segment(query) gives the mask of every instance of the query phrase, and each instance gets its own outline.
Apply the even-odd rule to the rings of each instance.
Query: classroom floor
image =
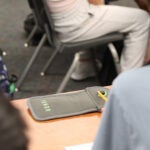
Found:
[[[15,74],[19,77],[27,63],[35,48],[35,46],[33,46],[26,48],[23,46],[26,39],[26,35],[23,27],[23,23],[26,17],[31,11],[29,8],[27,1],[19,0],[12,0],[8,2],[7,0],[1,0],[0,3],[0,40],[0,48],[8,53],[3,59],[6,64],[10,74]],[[58,56],[55,61],[53,65],[49,70],[48,75],[41,77],[40,72],[46,61],[51,54],[52,50],[48,46],[44,46],[41,51],[30,71],[22,86],[20,91],[15,94],[14,99],[18,99],[25,98],[33,96],[42,95],[52,94],[56,92],[56,90],[60,83],[73,57],[74,52],[67,51]],[[70,80],[67,86],[65,91],[76,90],[82,89],[88,86],[92,86],[99,85],[96,78],[92,78],[81,82],[77,82]],[[116,1],[111,4],[114,4],[135,7],[134,1],[128,0],[119,0],[121,1]],[[59,69],[60,67],[61,65],[61,69]]]

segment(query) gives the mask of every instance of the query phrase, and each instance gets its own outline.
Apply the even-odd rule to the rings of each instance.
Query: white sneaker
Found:
[[[75,71],[72,73],[71,78],[71,79],[79,81],[82,80],[92,77],[96,76],[95,66],[94,65],[92,61],[78,61],[76,67],[75,66]]]

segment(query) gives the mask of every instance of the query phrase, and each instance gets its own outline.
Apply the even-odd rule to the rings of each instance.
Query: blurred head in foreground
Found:
[[[4,92],[0,91],[0,149],[5,150],[27,150],[27,146],[28,142],[27,138],[25,134],[25,130],[26,128],[25,124],[21,118],[19,114],[19,111],[11,105],[10,101],[7,98],[3,93]]]

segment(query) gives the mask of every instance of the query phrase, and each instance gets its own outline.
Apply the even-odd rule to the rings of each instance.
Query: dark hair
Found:
[[[150,65],[150,60],[145,64],[146,65]]]
[[[0,149],[5,150],[27,150],[28,139],[27,138],[25,134],[26,125],[25,124],[20,115],[18,110],[14,107],[13,106],[7,98],[3,93],[4,92],[0,91]]]

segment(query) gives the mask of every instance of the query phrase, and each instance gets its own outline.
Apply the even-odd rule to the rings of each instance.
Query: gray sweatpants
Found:
[[[98,37],[102,36],[109,33],[118,31],[122,33],[127,33],[124,43],[124,48],[121,57],[121,70],[124,71],[142,66],[147,47],[149,34],[149,28],[150,24],[149,15],[144,11],[137,8],[119,7],[121,6],[106,5],[94,6],[96,5],[89,4],[87,0],[77,0],[78,2],[76,6],[68,12],[62,13],[53,14],[52,16],[54,20],[55,28],[60,34],[60,39],[61,37],[62,42],[69,42],[81,41]]]

